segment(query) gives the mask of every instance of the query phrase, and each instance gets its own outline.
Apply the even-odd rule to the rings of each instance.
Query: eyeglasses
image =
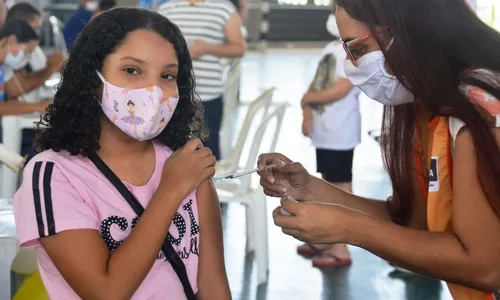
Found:
[[[352,62],[354,66],[358,66],[357,60],[361,57],[361,54],[353,48],[357,45],[358,45],[364,41],[371,38],[375,35],[377,35],[386,31],[389,30],[389,27],[384,27],[377,30],[376,30],[374,34],[372,33],[367,34],[361,37],[348,41],[347,42],[341,39],[340,40],[341,43],[347,55],[348,59]]]

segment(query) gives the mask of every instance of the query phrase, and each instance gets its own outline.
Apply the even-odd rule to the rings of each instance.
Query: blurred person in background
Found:
[[[116,7],[117,4],[115,0],[100,0],[98,4],[98,9],[93,13],[92,18],[94,18],[100,14],[115,7]]]
[[[29,61],[25,68],[28,74],[19,71],[16,75],[20,82],[23,83],[23,88],[27,91],[41,87],[52,74],[59,71],[65,60],[65,54],[61,51],[54,52],[48,59],[38,44],[37,46],[30,56]],[[32,5],[28,3],[18,3],[10,8],[7,15],[7,22],[14,20],[24,20],[30,24],[38,35],[40,35],[41,19],[40,11]]]
[[[12,99],[18,99],[21,103],[15,103],[15,111],[8,111],[8,107],[0,107],[0,114],[18,114],[22,113],[33,112],[31,105],[26,106],[26,93],[39,88],[44,84],[46,78],[43,77],[44,73],[50,73],[46,77],[60,69],[60,63],[56,66],[52,65],[48,66],[47,70],[41,72],[35,73],[36,75],[25,74],[23,70],[29,62],[30,58],[32,54],[38,46],[39,37],[35,30],[27,21],[20,19],[8,21],[0,31],[0,39],[4,38],[8,39],[14,37],[19,48],[17,53],[9,53],[4,61],[3,67],[4,73],[4,93],[7,100]],[[33,141],[33,130],[27,129],[23,131],[21,156],[27,155],[31,158],[34,154],[32,147]],[[34,105],[35,111],[43,111],[48,103],[38,98]],[[32,111],[22,111],[29,108]]]
[[[63,29],[63,33],[66,43],[67,49],[70,50],[74,42],[81,32],[87,23],[91,20],[93,15],[98,9],[98,2],[95,0],[80,0],[79,7],[70,17],[66,22]]]
[[[317,69],[316,75],[302,101],[303,115],[303,121],[302,130],[304,135],[311,138],[312,142],[316,149],[317,172],[321,174],[324,180],[335,185],[348,193],[352,193],[352,172],[354,149],[361,141],[361,118],[358,98],[361,91],[352,85],[351,81],[347,79],[344,73],[343,62],[345,58],[345,53],[338,39],[340,37],[333,9],[333,13],[329,15],[326,25],[327,30],[333,37],[335,41],[328,44],[325,48]],[[306,257],[312,257],[312,263],[314,267],[323,268],[332,268],[350,265],[351,261],[350,254],[346,244],[322,245],[315,245],[306,243],[298,247],[297,252]]]
[[[15,35],[10,35],[0,39],[0,115],[6,115],[21,114],[39,111],[41,112],[45,110],[47,104],[33,103],[26,103],[21,104],[16,101],[12,102],[5,102],[5,78],[4,69],[9,67],[5,64],[7,56],[8,57],[7,62],[8,64],[12,62],[12,58],[18,56],[22,46],[18,43]],[[4,1],[0,1],[0,30],[3,29],[7,16],[7,8]]]
[[[213,152],[217,160],[221,159],[220,153],[219,136],[223,114],[223,94],[225,86],[223,79],[224,66],[221,60],[223,58],[242,58],[245,52],[245,44],[241,29],[242,24],[241,19],[234,5],[227,0],[173,0],[158,7],[158,12],[165,16],[179,27],[187,41],[191,56],[193,60],[193,65],[196,81],[196,92],[200,97],[205,110],[205,116],[210,132],[210,137],[205,143]]]
[[[464,0],[433,1],[337,0],[336,18],[346,55],[344,70],[347,77],[370,98],[384,104],[384,117],[382,131],[382,155],[392,183],[393,193],[385,202],[355,196],[312,176],[300,165],[279,154],[261,155],[259,166],[280,162],[272,172],[261,172],[261,184],[268,196],[282,197],[281,206],[273,212],[274,223],[282,228],[283,232],[303,241],[318,244],[348,243],[365,249],[397,265],[414,272],[446,281],[454,299],[481,300],[500,299],[500,125],[500,33],[480,20]],[[292,215],[280,214],[281,208]]]

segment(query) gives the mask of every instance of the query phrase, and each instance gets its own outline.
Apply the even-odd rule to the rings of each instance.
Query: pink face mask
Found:
[[[166,95],[160,87],[154,86],[137,89],[128,89],[115,86],[105,80],[99,71],[95,71],[103,83],[103,91],[101,107],[105,115],[119,128],[129,136],[140,141],[150,140],[159,135],[171,120],[179,99]]]

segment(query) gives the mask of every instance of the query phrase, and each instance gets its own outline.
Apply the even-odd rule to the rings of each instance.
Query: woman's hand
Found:
[[[18,54],[21,47],[17,42],[16,36],[12,35],[7,38],[3,38],[0,42],[0,60],[1,64],[3,64],[5,59],[9,52],[13,55],[17,55]]]
[[[292,236],[301,241],[314,244],[348,243],[348,233],[349,223],[356,212],[342,206],[332,204],[310,203],[303,203],[297,202],[292,199],[282,198],[281,203],[281,207],[277,207],[273,212],[274,224],[282,228],[283,233]],[[290,216],[282,215],[282,209],[292,215]]]
[[[192,40],[190,45],[189,46],[189,50],[191,58],[194,60],[198,59],[199,57],[204,55],[207,54],[208,43],[205,42],[201,40],[195,39],[196,40]]]
[[[164,165],[160,186],[162,188],[169,192],[175,191],[179,200],[183,199],[187,196],[205,180],[212,177],[215,173],[215,166],[216,160],[209,148],[205,148],[199,139],[193,139],[167,159]]]
[[[263,188],[266,195],[273,197],[280,197],[289,196],[301,201],[307,201],[307,197],[310,192],[309,187],[311,180],[311,176],[303,166],[299,163],[293,162],[288,158],[281,154],[275,153],[273,154],[264,154],[259,157],[258,163],[258,167],[264,170],[258,173],[261,177],[260,183]],[[271,168],[265,168],[271,165],[277,165]]]
[[[303,110],[303,117],[302,128],[302,132],[305,137],[310,137],[312,136],[313,128],[313,118],[312,109],[310,106],[306,106]]]

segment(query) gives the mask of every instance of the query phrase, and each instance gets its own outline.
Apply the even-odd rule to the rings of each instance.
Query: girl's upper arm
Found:
[[[490,283],[500,289],[500,238],[500,220],[490,205],[481,187],[477,174],[477,167],[476,152],[470,132],[465,128],[458,133],[455,143],[453,166],[453,228],[456,234],[471,257],[471,263],[476,269],[477,273],[470,276],[480,276],[484,279],[485,283]],[[500,148],[500,128],[496,128],[492,130],[497,142]]]
[[[225,300],[231,298],[224,262],[224,256],[220,205],[215,188],[210,180],[206,180],[198,187],[196,195],[199,210],[200,226],[200,256],[199,261],[198,284],[199,290],[197,294],[198,299],[218,299]]]
[[[99,233],[99,224],[97,216],[75,187],[56,162],[39,160],[35,158],[26,166],[23,175],[23,183],[14,198],[14,211],[19,240],[22,247],[31,247],[41,245],[47,253],[57,269],[73,289],[81,296],[90,297],[87,291],[90,281],[100,282],[99,274],[104,274],[106,263],[109,253],[106,246]]]

